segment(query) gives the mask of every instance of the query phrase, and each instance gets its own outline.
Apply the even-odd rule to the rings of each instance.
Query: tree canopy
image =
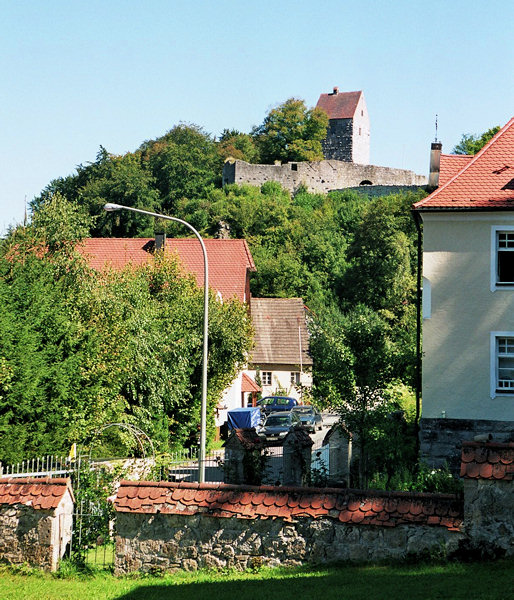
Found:
[[[261,125],[253,129],[252,134],[260,151],[261,160],[265,163],[272,163],[278,159],[282,162],[295,161],[314,161],[323,159],[321,140],[325,138],[328,124],[328,116],[324,111],[318,108],[308,109],[302,99],[290,98],[275,108],[271,109]]]
[[[479,152],[483,146],[485,146],[500,129],[500,126],[496,126],[479,135],[473,134],[463,134],[459,143],[453,148],[452,153],[462,155],[473,155]]]
[[[3,441],[0,460],[14,461],[37,454],[64,452],[74,442],[87,443],[99,426],[111,422],[126,422],[137,426],[148,434],[160,451],[179,446],[194,438],[200,415],[203,295],[193,278],[185,277],[177,262],[161,256],[144,267],[113,271],[95,272],[74,249],[81,234],[84,216],[79,208],[54,194],[35,215],[32,225],[14,231],[2,246],[0,261],[0,432]],[[208,413],[212,435],[214,409],[222,394],[244,362],[251,340],[251,328],[245,308],[237,301],[221,303],[210,298],[210,325]],[[122,437],[113,440],[111,451],[132,451],[129,440]]]

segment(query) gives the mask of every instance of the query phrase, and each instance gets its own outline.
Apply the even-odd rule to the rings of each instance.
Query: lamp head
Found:
[[[122,207],[120,205],[112,203],[106,203],[104,206],[104,210],[108,212],[112,212],[118,210],[120,210]]]

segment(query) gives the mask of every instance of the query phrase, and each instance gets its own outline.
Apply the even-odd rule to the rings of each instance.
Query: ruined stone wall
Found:
[[[471,441],[478,435],[491,435],[493,440],[497,442],[505,442],[514,441],[514,423],[505,421],[434,418],[421,418],[420,423],[420,446],[421,458],[431,466],[440,467],[446,464],[455,475],[459,470],[461,462],[462,441]]]
[[[425,176],[417,175],[411,171],[371,165],[360,165],[347,162],[331,160],[315,162],[301,162],[278,165],[256,165],[237,160],[233,162],[226,162],[223,171],[223,185],[233,183],[260,186],[268,181],[276,181],[293,194],[303,185],[311,192],[326,193],[330,191],[362,186],[425,186],[427,181]]]
[[[410,552],[414,555],[433,550],[440,551],[445,548],[450,551],[456,547],[461,534],[439,527],[408,525],[393,527],[373,527],[344,524],[330,519],[297,518],[290,522],[279,519],[256,519],[220,518],[203,515],[188,516],[159,514],[153,515],[118,513],[117,518],[115,573],[121,575],[136,570],[146,572],[158,570],[171,571],[179,569],[192,570],[200,568],[230,568],[245,569],[263,565],[274,566],[289,566],[307,563],[324,563],[340,561],[378,561],[386,559],[400,559]]]

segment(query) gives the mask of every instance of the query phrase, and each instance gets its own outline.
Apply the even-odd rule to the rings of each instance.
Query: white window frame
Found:
[[[497,242],[499,233],[514,233],[514,226],[508,225],[503,225],[499,226],[491,226],[491,265],[490,269],[491,273],[491,278],[490,287],[491,291],[504,290],[510,290],[514,289],[514,282],[510,283],[504,284],[498,282],[498,246]],[[512,250],[514,253],[514,248]]]
[[[261,374],[261,381],[263,386],[271,386],[272,384],[272,372],[268,371],[263,371]]]
[[[498,385],[499,381],[498,376],[499,361],[500,355],[498,351],[498,340],[501,338],[512,338],[514,346],[514,331],[493,331],[490,335],[490,386],[491,398],[509,396],[514,396],[514,388],[502,390]],[[505,354],[505,356],[512,356],[514,359],[514,349],[512,354]],[[513,386],[514,386],[514,379],[513,381]]]
[[[292,371],[290,374],[290,383],[293,385],[300,385],[301,383],[301,372],[299,371]]]

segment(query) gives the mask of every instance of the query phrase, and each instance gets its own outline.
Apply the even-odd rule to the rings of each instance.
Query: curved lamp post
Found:
[[[207,373],[208,351],[208,261],[207,254],[204,242],[199,233],[192,225],[185,221],[178,218],[121,205],[111,203],[106,203],[104,209],[109,212],[120,210],[126,210],[154,217],[177,222],[182,224],[191,230],[200,242],[203,254],[204,264],[204,310],[203,333],[203,350],[202,373],[201,419],[200,426],[200,450],[198,476],[198,481],[202,484],[205,480],[206,429],[207,391]]]

